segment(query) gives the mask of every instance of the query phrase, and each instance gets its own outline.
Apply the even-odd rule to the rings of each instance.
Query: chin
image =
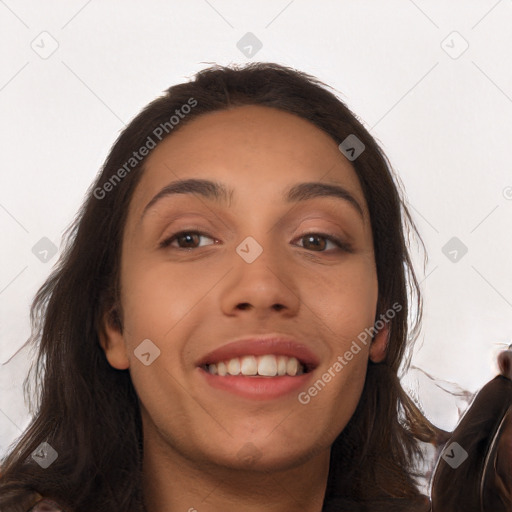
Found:
[[[227,453],[220,456],[214,457],[215,463],[231,469],[267,472],[285,471],[300,466],[313,458],[318,456],[323,452],[329,452],[331,447],[319,446],[319,443],[313,443],[308,447],[305,448],[305,443],[294,442],[295,446],[291,446],[287,450],[284,443],[279,440],[269,441],[267,437],[265,442],[247,441],[240,444],[240,448],[233,453]]]

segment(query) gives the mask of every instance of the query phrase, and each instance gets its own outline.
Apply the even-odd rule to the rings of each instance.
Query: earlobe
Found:
[[[388,345],[390,332],[389,323],[386,323],[382,329],[376,333],[373,339],[370,347],[369,356],[371,361],[375,363],[381,363],[385,359],[387,352]]]
[[[100,342],[100,344],[104,351],[109,364],[115,369],[124,370],[129,368],[130,363],[126,353],[126,347],[120,323],[117,319],[117,313],[114,308],[104,313],[98,335]]]

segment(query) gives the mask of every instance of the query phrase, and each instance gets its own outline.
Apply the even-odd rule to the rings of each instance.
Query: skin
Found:
[[[195,364],[200,357],[234,339],[252,334],[278,333],[297,337],[318,356],[320,363],[308,385],[317,380],[346,351],[361,332],[375,324],[378,289],[371,227],[366,202],[353,167],[330,137],[309,122],[291,114],[261,106],[246,106],[203,115],[180,128],[156,147],[146,161],[145,170],[130,205],[123,240],[121,267],[122,333],[105,316],[101,342],[111,367],[129,370],[140,401],[144,433],[144,486],[148,511],[239,512],[241,504],[245,512],[321,511],[328,475],[330,446],[351,418],[361,395],[369,357],[377,363],[384,358],[388,334],[386,326],[305,406],[297,401],[297,393],[266,401],[254,401],[206,386]],[[159,200],[140,220],[144,208],[159,191],[174,180],[200,177],[221,182],[235,190],[229,204],[218,204],[199,195],[174,195]],[[313,181],[340,184],[362,205],[363,217],[349,202],[331,197],[318,197],[292,205],[283,201],[282,192],[295,183]],[[240,257],[235,248],[249,235],[261,245],[263,253],[250,265]],[[146,367],[133,353],[144,339],[149,339],[161,350],[160,356]],[[205,232],[207,236],[191,240],[174,241],[171,247],[160,248],[158,243],[183,230]],[[344,251],[325,238],[316,238],[308,245],[307,233],[330,233],[352,243],[353,252]]]

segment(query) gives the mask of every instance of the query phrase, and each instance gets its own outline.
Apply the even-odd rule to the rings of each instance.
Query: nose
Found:
[[[300,302],[297,280],[297,276],[291,271],[290,266],[281,255],[265,249],[260,256],[250,263],[245,261],[235,253],[233,270],[228,274],[228,278],[224,281],[220,301],[223,313],[229,316],[235,316],[243,312],[253,315],[259,319],[263,319],[276,312],[288,317],[296,316],[300,307]]]

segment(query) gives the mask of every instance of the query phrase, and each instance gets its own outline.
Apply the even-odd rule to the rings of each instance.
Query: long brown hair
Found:
[[[370,361],[362,397],[350,422],[336,440],[332,448],[326,502],[337,497],[359,503],[375,503],[392,498],[413,499],[420,497],[413,473],[413,460],[420,455],[418,440],[434,442],[438,433],[403,391],[397,373],[407,353],[408,340],[416,338],[421,320],[421,296],[408,251],[408,232],[416,232],[388,160],[372,136],[345,105],[323,83],[309,75],[277,64],[256,63],[240,67],[212,67],[199,72],[192,81],[173,86],[142,110],[117,138],[95,183],[90,188],[80,212],[66,234],[66,245],[54,270],[37,294],[31,307],[32,341],[39,350],[33,368],[38,399],[32,422],[4,460],[0,488],[0,510],[22,510],[22,501],[35,492],[52,498],[75,511],[144,511],[141,483],[142,429],[137,397],[128,370],[115,370],[108,364],[98,338],[103,313],[119,305],[119,273],[123,230],[130,200],[144,170],[145,158],[128,168],[133,152],[158,135],[163,139],[200,114],[248,105],[261,105],[290,112],[313,123],[340,144],[348,135],[355,135],[366,148],[353,163],[368,205],[372,226],[379,292],[377,318],[397,302],[402,307],[390,321],[390,338],[385,362],[376,365]],[[45,470],[33,461],[31,453],[45,441],[59,454],[56,460]],[[169,120],[178,110],[183,114],[178,122]],[[120,316],[112,319],[122,325]]]

